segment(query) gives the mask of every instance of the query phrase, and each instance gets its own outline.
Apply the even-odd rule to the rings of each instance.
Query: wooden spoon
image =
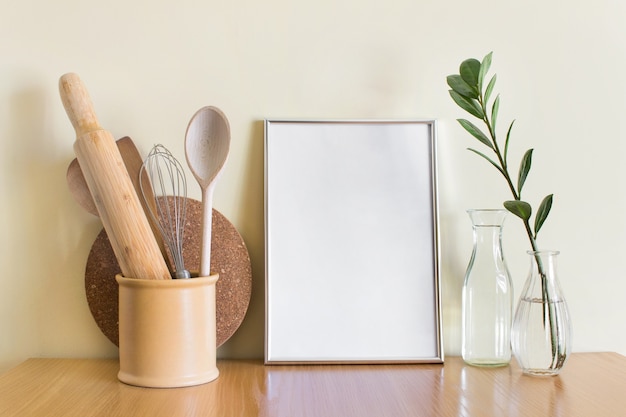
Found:
[[[223,112],[214,106],[208,106],[202,108],[195,113],[188,125],[185,138],[185,149],[187,162],[202,191],[202,204],[203,210],[201,231],[202,235],[201,241],[200,276],[210,276],[210,266],[212,213],[212,203],[214,187],[228,157],[230,142],[230,129],[228,121]]]
[[[66,178],[70,192],[78,204],[89,213],[95,216],[99,216],[97,209],[92,196],[88,188],[88,186],[77,159],[74,157],[67,169]]]
[[[156,203],[150,184],[150,179],[145,171],[140,174],[142,164],[143,160],[138,150],[130,137],[124,137],[116,141],[116,143],[124,163],[148,220],[160,250],[171,272],[172,266],[162,237],[158,227],[149,215],[150,210],[156,210]],[[67,168],[66,179],[71,193],[80,206],[92,215],[99,216],[93,197],[89,189],[83,173],[77,159],[75,157]],[[141,187],[140,183],[144,183],[144,193],[146,198],[141,198]]]

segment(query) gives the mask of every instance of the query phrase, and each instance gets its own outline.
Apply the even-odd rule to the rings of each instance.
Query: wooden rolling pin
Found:
[[[75,74],[70,73],[62,76],[59,82],[60,95],[67,114],[76,132],[77,137],[73,147],[79,163],[123,275],[130,278],[155,279],[170,279],[171,275],[157,243],[113,136],[99,125],[90,97],[80,78]]]

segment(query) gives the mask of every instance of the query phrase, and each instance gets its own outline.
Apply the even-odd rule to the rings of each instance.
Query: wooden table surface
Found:
[[[155,417],[196,416],[287,416],[291,417],[310,416],[322,417],[373,416],[453,416],[457,417],[522,416],[612,417],[626,415],[626,357],[613,353],[578,353],[571,356],[560,376],[543,378],[524,376],[514,362],[509,367],[485,369],[466,366],[458,357],[447,357],[444,365],[379,365],[316,365],[264,366],[260,360],[218,360],[219,378],[211,383],[193,387],[170,389],[152,389],[129,386],[117,381],[118,361],[114,359],[30,359],[0,376],[0,416],[54,417],[59,416]]]

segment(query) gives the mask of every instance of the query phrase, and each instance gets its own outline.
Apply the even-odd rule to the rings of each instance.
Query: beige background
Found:
[[[73,156],[74,133],[58,97],[57,80],[64,72],[77,72],[86,81],[102,124],[117,137],[130,135],[143,153],[159,141],[184,160],[183,139],[188,119],[203,105],[217,105],[230,117],[232,135],[231,157],[215,194],[215,206],[235,224],[249,246],[254,272],[253,296],[248,316],[237,335],[218,352],[221,357],[261,357],[263,350],[264,305],[263,180],[263,118],[435,118],[439,120],[439,180],[446,354],[459,354],[459,293],[471,246],[471,226],[464,209],[499,206],[509,193],[493,168],[464,149],[478,144],[454,122],[462,114],[448,97],[445,76],[456,71],[461,60],[471,56],[481,58],[492,49],[501,97],[501,128],[517,118],[510,155],[516,161],[528,147],[535,147],[534,167],[527,184],[526,198],[534,202],[554,191],[556,204],[540,238],[543,247],[561,249],[560,271],[575,327],[575,351],[616,351],[626,354],[626,334],[623,330],[626,284],[622,264],[626,247],[623,115],[626,109],[626,48],[625,3],[620,0],[577,1],[427,0],[367,0],[269,1],[233,0],[128,1],[29,0],[5,3],[0,14],[0,151],[1,238],[0,263],[4,272],[0,281],[0,371],[30,356],[94,357],[117,355],[117,349],[100,333],[88,310],[83,287],[83,274],[88,251],[102,225],[75,204],[65,184],[65,170]],[[505,229],[505,247],[518,295],[525,277],[527,244],[518,221],[510,217]],[[190,197],[200,198],[199,189],[192,183]]]

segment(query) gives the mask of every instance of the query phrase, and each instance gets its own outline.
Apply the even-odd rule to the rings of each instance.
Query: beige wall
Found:
[[[164,144],[183,159],[183,135],[190,116],[200,107],[211,104],[222,108],[230,119],[232,132],[231,157],[215,195],[215,206],[236,225],[249,247],[253,265],[254,291],[249,313],[239,332],[219,351],[220,356],[262,356],[263,346],[263,119],[277,117],[302,118],[437,118],[439,122],[439,179],[446,353],[459,353],[459,293],[471,246],[471,229],[465,208],[496,206],[509,196],[495,170],[464,149],[475,144],[454,121],[461,115],[448,97],[445,76],[455,71],[460,60],[494,51],[494,70],[498,72],[502,125],[517,118],[510,155],[517,158],[529,147],[535,147],[535,165],[526,186],[532,202],[554,191],[555,205],[541,237],[542,246],[561,250],[561,277],[575,324],[575,350],[612,350],[626,354],[624,326],[626,282],[622,265],[626,245],[624,149],[626,98],[625,2],[616,0],[581,1],[421,0],[320,0],[316,1],[188,0],[173,1],[111,0],[106,2],[29,0],[4,4],[0,18],[0,126],[1,264],[5,272],[0,280],[0,371],[30,356],[116,356],[116,348],[100,333],[88,310],[82,282],[87,254],[102,225],[79,208],[66,189],[65,170],[73,156],[74,133],[58,98],[57,80],[64,72],[78,72],[89,87],[102,124],[117,137],[130,134],[144,154],[156,141]],[[505,228],[505,247],[518,295],[527,269],[526,242],[519,223],[511,218]],[[192,185],[189,196],[199,198],[199,190]]]

